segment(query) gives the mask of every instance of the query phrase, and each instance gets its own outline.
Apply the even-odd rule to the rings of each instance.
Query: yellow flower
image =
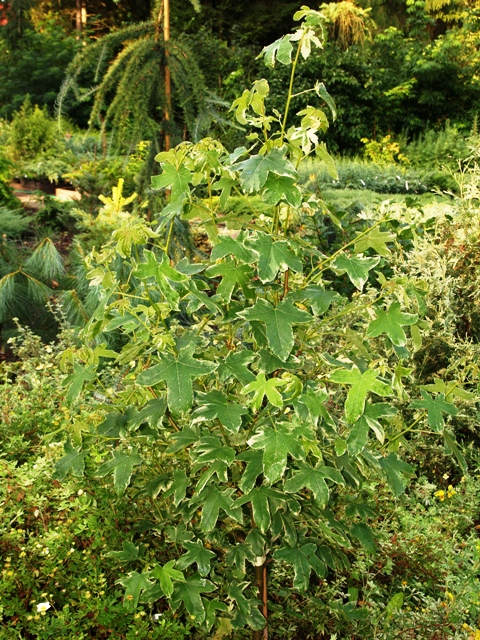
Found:
[[[443,490],[439,490],[434,493],[434,496],[439,498],[441,502],[445,500],[445,491]]]
[[[447,494],[448,498],[452,498],[456,493],[456,492],[452,485],[449,485],[448,488]]]

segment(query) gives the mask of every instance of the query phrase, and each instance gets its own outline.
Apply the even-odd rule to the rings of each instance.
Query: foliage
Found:
[[[27,97],[18,112],[15,113],[10,126],[9,135],[13,159],[16,160],[33,160],[39,155],[48,152],[53,153],[55,147],[56,135],[56,128],[55,121],[49,117],[46,109],[41,109],[36,105],[32,105],[29,97]]]
[[[391,134],[383,137],[380,141],[372,140],[365,138],[361,140],[365,145],[365,157],[371,161],[378,165],[391,164],[397,163],[404,164],[408,163],[408,159],[401,151],[400,144],[392,139]]]
[[[99,477],[111,477],[116,495],[135,495],[139,504],[152,504],[144,531],[154,531],[159,549],[147,565],[140,563],[140,548],[128,534],[114,556],[127,567],[118,582],[124,586],[124,605],[127,611],[145,603],[185,611],[199,633],[251,627],[257,639],[270,610],[282,612],[274,585],[283,584],[285,597],[294,599],[315,590],[327,601],[329,575],[348,571],[359,548],[375,551],[375,534],[367,523],[375,503],[365,495],[365,485],[386,486],[399,498],[415,470],[398,455],[409,443],[412,429],[439,439],[465,465],[450,427],[458,411],[443,387],[419,389],[413,379],[412,353],[422,347],[422,333],[430,328],[423,301],[425,284],[391,271],[392,244],[407,247],[424,218],[414,206],[399,219],[384,212],[358,217],[356,228],[346,228],[331,215],[337,233],[326,243],[315,220],[325,207],[318,197],[299,188],[298,166],[313,152],[335,173],[335,166],[319,136],[329,126],[326,112],[309,104],[298,113],[299,124],[290,124],[289,115],[296,67],[316,47],[322,47],[321,13],[304,8],[296,14],[301,27],[264,49],[266,63],[291,66],[291,83],[283,112],[266,112],[269,84],[262,78],[240,96],[232,107],[239,122],[250,127],[251,150],[240,148],[230,154],[216,139],[184,144],[157,156],[163,172],[152,180],[153,188],[169,190],[170,199],[154,228],[146,220],[125,211],[120,189],[104,204],[116,214],[117,225],[109,242],[86,257],[91,285],[97,288],[99,303],[83,333],[84,345],[65,351],[62,362],[69,367],[67,399],[73,405],[97,394],[110,412],[97,428],[65,443],[63,456],[56,463],[55,477],[80,476],[86,467]],[[209,236],[212,254],[200,262],[170,261],[171,231],[176,217],[196,220]],[[369,616],[367,608],[354,596],[348,604],[331,600],[328,614],[362,621]],[[230,214],[230,192],[244,199],[254,194],[272,207],[271,211]],[[321,99],[335,118],[335,103],[319,83],[309,96]],[[115,350],[107,348],[106,339],[111,333],[122,339]],[[398,598],[381,613],[388,617],[398,609]]]

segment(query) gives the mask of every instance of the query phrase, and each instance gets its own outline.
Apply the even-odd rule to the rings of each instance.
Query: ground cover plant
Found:
[[[377,515],[378,499],[389,491],[399,500],[415,470],[401,455],[414,433],[427,436],[453,454],[461,470],[467,468],[451,427],[459,411],[446,380],[421,389],[415,382],[412,354],[422,349],[422,334],[431,328],[425,304],[426,283],[390,266],[393,247],[408,251],[424,214],[412,205],[400,217],[383,210],[345,227],[326,210],[321,198],[300,188],[297,167],[313,152],[335,173],[333,162],[318,135],[329,126],[325,110],[310,106],[300,112],[298,125],[287,125],[297,65],[322,43],[322,14],[305,8],[296,14],[301,26],[263,51],[267,64],[291,65],[291,82],[283,113],[267,113],[269,83],[260,79],[232,105],[239,122],[250,127],[250,149],[241,148],[230,154],[216,139],[184,144],[157,156],[163,171],[152,180],[153,189],[169,189],[169,202],[154,224],[128,211],[128,200],[119,203],[119,225],[109,242],[86,257],[91,282],[100,302],[82,333],[83,346],[67,349],[61,358],[68,375],[66,401],[73,404],[97,400],[106,417],[92,428],[78,423],[66,442],[53,477],[59,481],[91,473],[103,479],[112,476],[116,495],[132,497],[146,516],[131,529],[111,556],[118,560],[124,607],[131,612],[145,606],[156,616],[166,611],[177,612],[193,625],[192,637],[208,634],[261,638],[268,623],[273,637],[289,637],[281,624],[287,610],[293,619],[305,602],[315,606],[317,628],[298,633],[333,634],[340,628],[351,637],[373,637],[369,582],[346,586],[341,577],[351,575],[357,558],[377,551],[376,535],[370,524]],[[171,239],[176,218],[198,221],[208,235],[212,248],[205,260],[171,262]],[[401,593],[380,591],[376,606],[384,635],[404,600]],[[229,194],[244,198],[255,195],[272,208],[238,214],[229,213]],[[335,106],[324,86],[318,83],[312,92],[335,117]],[[456,623],[454,616],[438,627],[448,633]],[[456,490],[449,485],[438,497],[454,498]],[[472,370],[459,387],[477,384]],[[441,581],[437,574],[431,583],[434,600]],[[464,389],[463,399],[475,403],[476,395]],[[407,614],[405,634],[411,633]]]

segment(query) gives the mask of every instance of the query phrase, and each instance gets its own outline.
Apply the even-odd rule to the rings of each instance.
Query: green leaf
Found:
[[[290,41],[292,36],[287,35],[280,38],[268,46],[266,45],[258,57],[264,56],[264,61],[266,66],[273,68],[277,59],[282,64],[287,66],[291,64],[291,59],[293,47]]]
[[[80,394],[85,383],[94,380],[96,377],[96,367],[93,363],[86,366],[75,363],[74,366],[74,372],[65,378],[62,384],[69,387],[66,396],[66,400],[71,403],[75,401]]]
[[[325,480],[329,479],[339,484],[345,484],[344,479],[337,469],[323,465],[319,465],[316,467],[312,467],[308,464],[299,462],[299,471],[286,481],[284,487],[285,492],[290,493],[297,493],[303,488],[309,489],[313,494],[320,507],[324,508],[328,502],[329,496],[329,489]]]
[[[79,477],[83,476],[85,468],[85,460],[86,452],[81,451],[81,446],[77,448],[74,448],[71,442],[70,438],[68,438],[64,445],[65,455],[55,463],[55,470],[52,476],[53,479],[62,481],[70,471],[74,476]]]
[[[262,533],[267,533],[271,523],[270,511],[268,498],[268,494],[264,487],[255,487],[248,495],[252,508],[253,517],[256,525],[257,525]]]
[[[376,308],[375,311],[377,318],[369,324],[366,335],[369,337],[376,337],[384,333],[388,336],[393,344],[397,346],[405,346],[406,342],[406,336],[401,325],[412,325],[416,323],[418,319],[418,315],[405,313],[401,312],[400,302],[393,302],[386,313],[383,309]]]
[[[129,562],[134,561],[141,557],[142,553],[140,553],[142,547],[143,547],[142,552],[146,548],[141,544],[139,548],[131,542],[127,541],[123,541],[122,545],[123,549],[122,551],[114,551],[106,553],[105,556],[112,558],[118,561],[125,562]]]
[[[304,454],[303,448],[299,440],[298,435],[291,427],[289,423],[282,422],[277,424],[275,429],[267,426],[262,427],[248,440],[248,444],[255,450],[263,450],[263,472],[266,479],[271,485],[282,477],[286,469],[287,461],[289,455],[296,459],[302,458]]]
[[[446,402],[444,394],[440,393],[434,398],[427,392],[423,388],[420,391],[423,399],[412,402],[410,406],[413,408],[422,408],[427,410],[428,420],[429,425],[437,432],[441,432],[444,428],[445,424],[443,416],[444,413],[453,416],[457,415],[458,409],[452,403]]]
[[[337,292],[325,290],[316,285],[309,285],[306,289],[297,291],[291,297],[296,301],[301,301],[303,302],[308,301],[315,315],[322,315],[327,311],[333,301],[337,299],[341,299],[341,297]]]
[[[242,423],[242,416],[248,413],[247,408],[237,403],[231,402],[228,397],[219,391],[212,391],[206,394],[199,394],[200,406],[193,412],[192,417],[193,421],[200,420],[214,420],[216,417],[228,431],[235,433],[239,431]]]
[[[208,549],[205,549],[202,542],[199,540],[191,543],[187,541],[183,543],[184,548],[187,550],[185,554],[179,557],[176,562],[177,567],[182,570],[196,563],[199,574],[203,577],[206,577],[210,571],[210,563],[212,559],[216,557],[216,554]]]
[[[239,488],[243,493],[247,494],[254,488],[257,479],[263,472],[263,455],[261,451],[256,451],[248,450],[237,455],[236,460],[243,462],[247,462],[242,476],[238,484]]]
[[[140,427],[143,423],[147,423],[150,427],[155,428],[160,427],[167,405],[165,398],[155,398],[147,402],[147,403],[141,410],[135,413],[133,417],[128,420],[129,425],[135,428]]]
[[[357,456],[365,447],[368,441],[368,435],[370,427],[365,415],[361,415],[350,430],[347,440],[347,448],[351,456]]]
[[[334,100],[325,87],[324,83],[316,82],[314,89],[318,96],[322,98],[331,110],[332,116],[333,121],[335,121],[337,116],[337,111],[336,106]]]
[[[195,575],[182,582],[178,582],[175,584],[171,602],[172,609],[175,610],[183,603],[188,613],[192,616],[196,624],[200,625],[204,621],[206,614],[204,604],[201,597],[201,593],[210,593],[218,589],[213,583],[205,579],[197,577]]]
[[[443,435],[444,437],[445,451],[448,455],[453,454],[457,460],[458,463],[464,473],[467,473],[467,464],[464,456],[453,435],[446,430],[444,430]]]
[[[199,440],[195,447],[196,461],[203,464],[216,461],[221,460],[228,465],[232,463],[235,457],[235,449],[226,445],[217,436],[205,436]]]
[[[248,295],[248,286],[252,281],[254,272],[253,268],[247,265],[237,265],[235,261],[231,260],[209,267],[205,272],[208,277],[222,276],[222,280],[217,289],[217,294],[221,296],[225,301],[230,302],[233,292],[236,287],[241,287],[245,295]]]
[[[219,515],[220,510],[224,511],[228,516],[239,522],[243,522],[243,516],[241,508],[235,506],[231,496],[233,489],[227,489],[222,492],[215,486],[210,485],[201,491],[199,495],[191,498],[191,505],[198,504],[203,505],[200,526],[201,530],[206,532],[211,531],[215,528]]]
[[[392,597],[387,604],[386,609],[387,617],[390,618],[397,612],[402,608],[404,600],[404,596],[403,592],[399,592]]]
[[[475,398],[475,394],[464,389],[457,380],[451,380],[446,382],[439,378],[435,378],[433,384],[421,385],[422,388],[430,392],[443,393],[447,402],[453,396],[455,396],[466,400]]]
[[[270,173],[280,176],[284,176],[297,179],[297,173],[294,167],[286,157],[286,148],[275,148],[263,155],[254,155],[243,161],[232,166],[232,168],[240,171],[240,182],[243,189],[249,193],[260,190],[265,184]]]
[[[329,174],[334,180],[338,180],[338,173],[336,165],[334,158],[330,155],[324,142],[322,142],[315,146],[315,154],[319,157],[321,161],[325,162],[326,167]],[[328,215],[335,220],[335,219],[330,212]]]
[[[392,242],[396,239],[395,235],[389,232],[381,232],[378,226],[370,230],[368,234],[364,235],[355,242],[354,248],[356,253],[363,253],[372,247],[379,255],[386,257],[390,256],[391,253],[386,244],[388,242]]]
[[[176,433],[170,434],[169,439],[174,442],[165,450],[165,453],[170,454],[175,453],[198,441],[199,440],[199,436],[197,432],[187,427],[181,431]]]
[[[152,188],[155,189],[169,188],[171,191],[171,201],[173,202],[178,200],[190,193],[189,184],[192,180],[192,173],[182,164],[178,169],[171,164],[163,163],[162,165],[163,173],[156,176],[152,176],[151,181]]]
[[[176,469],[173,476],[173,481],[171,485],[164,495],[167,497],[173,494],[174,500],[174,505],[177,506],[185,499],[186,495],[187,489],[190,483],[190,478],[188,477],[183,469]]]
[[[292,350],[294,343],[293,324],[312,322],[313,317],[308,313],[295,307],[290,299],[286,298],[275,307],[263,298],[258,298],[255,305],[238,313],[237,315],[249,321],[258,321],[265,324],[267,337],[270,348],[281,360],[286,360]]]
[[[254,393],[253,397],[251,401],[251,406],[254,411],[258,411],[262,405],[264,397],[267,397],[269,402],[273,405],[280,408],[283,406],[283,402],[281,394],[278,392],[277,387],[286,385],[288,381],[277,378],[266,379],[265,374],[259,373],[256,378],[256,380],[250,383],[242,389],[240,393],[243,394]]]
[[[238,352],[230,351],[224,361],[219,365],[218,372],[219,381],[222,383],[234,377],[244,386],[255,380],[255,375],[247,367],[247,365],[253,362],[256,356],[254,352],[249,350],[243,350]]]
[[[339,370],[333,373],[330,377],[331,381],[345,384],[352,385],[347,397],[345,404],[345,415],[348,422],[355,423],[360,417],[364,413],[366,398],[369,392],[372,392],[382,396],[390,395],[394,392],[389,385],[378,380],[379,373],[369,368],[362,374],[359,369],[355,368],[351,370]]]
[[[257,236],[252,243],[255,249],[259,253],[258,270],[259,279],[264,283],[271,281],[275,278],[280,270],[284,271],[290,269],[297,273],[301,273],[303,269],[302,261],[289,247],[288,243],[284,241],[275,241],[268,235],[258,231]]]
[[[173,568],[175,564],[175,560],[171,560],[161,567],[158,563],[151,572],[152,577],[154,577],[159,581],[159,585],[164,595],[169,599],[173,593],[174,587],[173,580],[182,582],[186,581],[182,572]]]
[[[377,550],[375,543],[374,536],[372,531],[370,527],[364,523],[357,523],[351,527],[350,532],[352,536],[359,540],[362,545],[367,553],[375,553]]]
[[[270,173],[266,182],[263,188],[262,197],[264,202],[273,205],[277,205],[281,200],[294,207],[299,207],[302,202],[302,194],[296,183],[296,180],[290,177],[280,176]]]
[[[395,453],[391,453],[386,457],[379,457],[378,462],[379,466],[383,469],[387,477],[387,481],[395,496],[397,497],[403,493],[407,483],[407,479],[414,476],[414,470],[410,465],[398,459]]]
[[[343,253],[342,252],[331,264],[331,268],[336,272],[340,274],[346,272],[352,283],[360,290],[362,290],[369,277],[369,271],[379,264],[380,257],[362,257],[358,256],[350,257]]]
[[[282,561],[292,565],[294,569],[294,575],[293,588],[302,591],[308,590],[310,576],[312,569],[320,578],[324,578],[326,574],[325,564],[315,555],[316,545],[312,543],[308,543],[301,546],[291,548],[285,547],[273,553],[274,559]]]
[[[177,309],[180,295],[170,282],[183,282],[187,280],[187,277],[174,269],[170,266],[168,257],[164,253],[159,261],[157,257],[154,253],[148,250],[144,250],[143,257],[146,258],[146,262],[139,263],[134,273],[140,279],[154,278],[166,300],[171,304],[173,308]]]
[[[217,244],[213,248],[211,254],[211,261],[214,262],[228,255],[232,255],[241,262],[247,264],[251,264],[258,259],[258,252],[244,245],[245,237],[245,232],[240,232],[236,239],[229,236],[223,236]]]
[[[184,350],[176,357],[169,353],[161,354],[160,363],[142,372],[137,379],[137,383],[144,386],[153,386],[164,380],[167,386],[167,400],[170,410],[175,413],[186,411],[191,407],[193,399],[193,389],[192,380],[216,370],[217,365],[209,362],[194,358],[190,354],[188,350]]]
[[[123,452],[116,449],[113,454],[114,457],[100,465],[97,471],[97,476],[102,477],[113,472],[115,490],[118,495],[122,495],[126,489],[130,481],[134,467],[140,465],[143,461],[143,457],[137,453],[135,449],[130,453]]]
[[[131,611],[137,607],[142,591],[146,590],[152,587],[154,583],[148,579],[150,575],[150,572],[143,572],[140,574],[136,571],[134,571],[129,573],[126,577],[121,578],[116,582],[125,587],[123,606]]]

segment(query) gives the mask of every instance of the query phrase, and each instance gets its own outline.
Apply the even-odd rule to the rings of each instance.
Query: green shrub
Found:
[[[27,97],[23,104],[13,117],[10,128],[10,143],[12,151],[12,155],[15,160],[29,161],[34,159],[39,155],[54,151],[56,144],[57,134],[55,121],[49,117],[46,107],[42,109],[37,105],[32,105],[29,97]]]

